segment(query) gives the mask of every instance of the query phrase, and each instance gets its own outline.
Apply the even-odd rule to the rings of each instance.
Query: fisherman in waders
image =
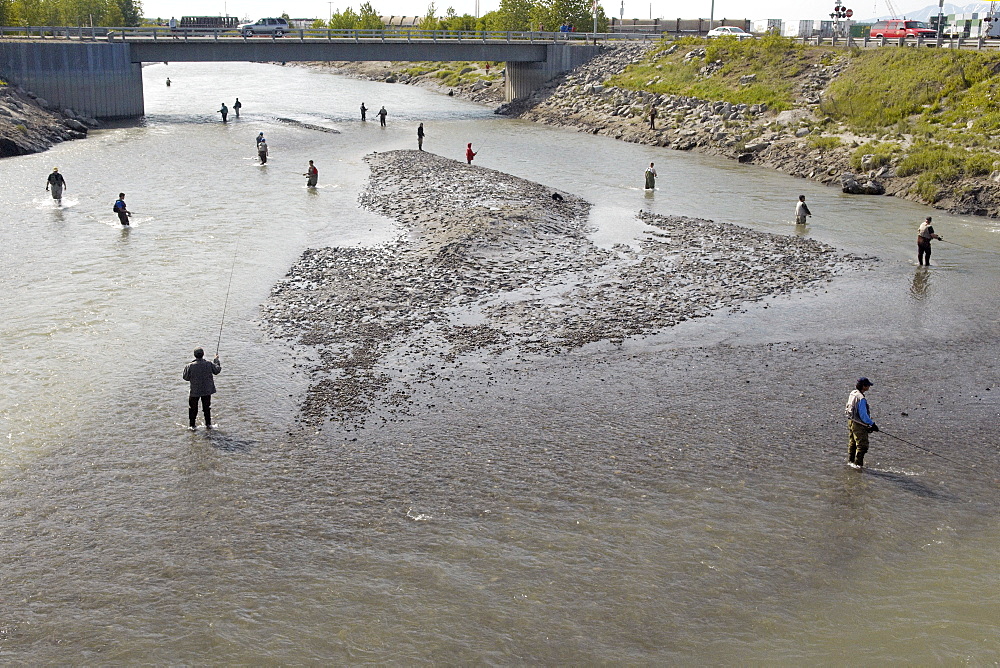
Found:
[[[383,105],[379,110],[378,115],[380,119],[380,125],[385,128],[386,122],[387,111]]]
[[[236,117],[239,118],[240,116],[240,110],[242,106],[242,105],[238,98],[236,98],[233,108],[235,112]]]
[[[265,139],[262,136],[257,143],[257,150],[259,159],[261,164],[266,164],[267,160],[268,152],[268,146]]]
[[[845,414],[848,418],[849,439],[848,462],[852,467],[859,469],[863,467],[864,457],[869,447],[868,435],[872,432],[878,432],[879,428],[871,417],[865,393],[872,385],[868,378],[863,377],[858,379],[855,390],[851,392],[845,407]]]
[[[918,229],[917,241],[918,263],[920,265],[930,266],[931,250],[931,239],[944,240],[939,235],[935,233],[931,224],[932,218],[928,216]]]
[[[54,167],[52,172],[47,178],[46,191],[51,190],[51,194],[53,199],[58,201],[61,200],[63,191],[66,186],[65,178],[58,172],[58,167]]]
[[[366,115],[367,109],[363,101],[360,107],[361,119],[363,122],[366,121]]]
[[[222,122],[225,123],[227,122],[228,111],[228,107],[223,102],[219,111],[218,111],[222,116]]]
[[[473,151],[471,142],[467,144],[466,156],[467,164],[471,165],[472,161],[477,154],[478,153]]]
[[[797,202],[795,212],[795,221],[797,225],[802,225],[806,224],[806,218],[807,216],[811,217],[811,212],[805,202],[805,195],[800,195]]]
[[[425,134],[424,132],[423,123],[420,123],[417,128],[418,150],[422,151],[422,146]]]
[[[318,169],[314,165],[313,160],[309,160],[308,163],[309,165],[306,173],[302,174],[307,176],[307,187],[316,187],[318,179]]]
[[[122,226],[130,226],[129,218],[132,214],[127,209],[125,201],[125,193],[119,193],[119,198],[115,203],[112,210],[117,214]]]
[[[645,190],[651,190],[655,189],[655,180],[657,175],[656,171],[654,167],[654,163],[651,162],[649,166],[645,171]]]
[[[212,428],[211,417],[211,395],[216,393],[216,389],[213,376],[221,373],[221,363],[217,354],[211,363],[204,359],[204,350],[199,346],[193,352],[195,359],[184,367],[182,376],[184,380],[190,382],[189,405],[189,428],[193,430],[196,428],[196,422],[199,400],[202,405],[207,430]]]

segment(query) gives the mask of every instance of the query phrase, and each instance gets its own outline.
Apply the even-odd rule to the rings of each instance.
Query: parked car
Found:
[[[240,26],[240,31],[244,37],[250,37],[261,34],[279,37],[289,31],[289,25],[286,19],[280,18],[263,18],[253,23],[244,24]]]
[[[876,39],[884,37],[890,39],[905,37],[921,37],[928,38],[937,36],[936,31],[930,28],[922,21],[908,20],[891,20],[879,21],[872,25],[869,33],[871,37]]]
[[[731,26],[721,26],[710,30],[707,34],[707,38],[728,37],[734,37],[739,40],[748,39],[753,39],[754,35],[746,32],[739,27]]]

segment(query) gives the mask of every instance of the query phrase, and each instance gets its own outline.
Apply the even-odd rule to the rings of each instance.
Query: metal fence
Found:
[[[587,44],[615,42],[654,42],[660,40],[673,40],[687,35],[665,32],[660,34],[615,32],[606,33],[516,31],[452,31],[409,29],[365,30],[291,29],[281,35],[273,34],[248,36],[235,29],[191,29],[160,27],[137,27],[0,26],[0,39],[51,39],[104,40],[112,42],[173,40],[208,40],[245,41],[266,39],[295,41],[318,40],[346,42],[375,41],[408,41],[434,42],[441,41],[506,43],[556,43],[577,42]],[[929,47],[980,50],[1000,48],[1000,40],[955,37],[929,38],[909,37],[896,39],[861,37],[818,37],[794,38],[798,42],[810,45],[853,48],[894,47]]]
[[[104,40],[112,42],[172,40],[237,40],[248,41],[266,39],[272,40],[381,41],[440,41],[510,43],[536,42],[553,43],[578,42],[588,44],[631,41],[648,42],[659,40],[662,36],[639,33],[598,33],[519,31],[440,31],[413,29],[367,30],[303,29],[291,29],[281,34],[244,35],[239,29],[191,29],[159,27],[63,27],[41,26],[0,27],[0,38]]]

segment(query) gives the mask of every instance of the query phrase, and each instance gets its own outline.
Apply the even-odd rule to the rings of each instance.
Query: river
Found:
[[[817,184],[707,156],[678,153],[499,118],[483,107],[412,87],[350,80],[303,68],[217,63],[153,65],[144,68],[146,117],[141,124],[107,128],[44,153],[0,161],[0,285],[2,289],[0,443],[0,659],[9,664],[658,663],[996,663],[1000,657],[1000,611],[996,357],[1000,222],[949,215],[892,198],[847,196]],[[640,340],[589,347],[564,355],[454,371],[443,385],[422,387],[413,413],[362,429],[312,433],[297,421],[310,352],[267,337],[257,313],[273,286],[307,247],[384,245],[400,234],[394,224],[357,206],[368,152],[414,147],[417,122],[425,123],[427,150],[460,159],[469,140],[480,153],[475,163],[572,192],[592,201],[595,244],[631,243],[643,231],[636,210],[710,218],[789,235],[796,196],[804,193],[815,215],[801,232],[866,259],[825,286],[692,321]],[[869,397],[888,436],[872,435],[871,470],[862,475],[843,466],[846,435],[840,411],[856,376],[875,380]],[[196,344],[213,353],[218,342],[223,366],[214,407],[218,430],[187,432],[183,368]],[[914,267],[915,227],[929,213],[948,244],[936,243],[931,269]],[[57,207],[42,188],[53,165],[68,179],[63,205]],[[121,190],[134,213],[132,227],[122,229],[110,208]],[[360,103],[388,109],[388,127],[358,121]],[[245,113],[223,125],[215,109],[239,96]],[[642,170],[653,160],[660,175],[655,195],[641,191]],[[258,165],[253,142],[264,131],[272,152],[266,166]],[[320,170],[318,189],[306,189],[302,174],[311,158]]]

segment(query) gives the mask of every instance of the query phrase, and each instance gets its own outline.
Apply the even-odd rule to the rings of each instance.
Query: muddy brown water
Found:
[[[755,168],[500,119],[480,107],[406,87],[351,81],[298,69],[246,64],[146,67],[147,120],[140,126],[105,130],[45,153],[0,162],[0,283],[2,287],[0,445],[0,659],[9,664],[262,663],[751,663],[994,663],[1000,658],[998,564],[997,313],[999,225],[991,220],[948,216],[887,198],[858,198]],[[315,352],[268,339],[258,322],[258,307],[305,247],[389,244],[399,229],[356,205],[367,151],[412,147],[421,120],[428,132],[425,148],[459,158],[469,139],[482,150],[476,162],[580,195],[593,202],[594,243],[626,243],[642,230],[634,211],[699,216],[790,235],[794,196],[805,193],[815,216],[801,233],[874,259],[820,287],[682,323],[658,334],[559,354],[464,359],[416,387],[410,412],[369,421],[364,429],[303,427],[296,414]],[[184,430],[186,387],[179,375],[195,344],[214,349],[235,251],[235,277],[223,329],[216,432]],[[867,473],[844,468],[843,404],[854,379],[863,373],[876,383],[869,396],[883,430],[949,458],[934,457],[883,434],[873,436]],[[931,269],[913,267],[915,226],[929,212],[949,245],[937,244]],[[57,164],[70,186],[61,208],[46,198],[43,178]],[[122,230],[109,208],[121,189],[136,213],[132,230]],[[390,110],[388,129],[355,120],[359,102]],[[245,117],[222,126],[213,110],[239,95]],[[252,138],[264,130],[273,151],[267,167],[256,166]],[[661,190],[644,196],[641,170],[655,160]],[[309,158],[320,168],[320,189],[307,192],[301,175]],[[275,120],[281,117],[342,130],[331,135]]]

